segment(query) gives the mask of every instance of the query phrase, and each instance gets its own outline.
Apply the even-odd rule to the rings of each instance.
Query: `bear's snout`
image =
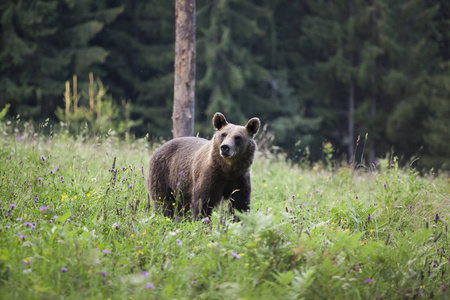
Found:
[[[231,146],[227,144],[222,144],[220,147],[220,152],[221,156],[228,157],[232,156],[231,155]]]

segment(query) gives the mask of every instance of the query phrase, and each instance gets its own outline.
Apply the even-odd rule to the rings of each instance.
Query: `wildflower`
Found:
[[[51,169],[49,173],[52,174],[55,172],[52,170]]]
[[[20,239],[25,240],[27,237],[27,235],[20,235]]]
[[[51,218],[54,219],[55,219],[59,216],[56,215]]]
[[[149,283],[149,284],[146,285],[146,289],[155,289],[155,286],[154,285]]]
[[[128,188],[132,188],[133,186],[131,183],[129,186],[128,184]]]
[[[42,156],[41,159],[41,160],[46,161],[47,159],[47,158]]]
[[[44,179],[39,177],[38,180],[39,182],[43,180]]]
[[[144,169],[142,165],[141,167],[141,175],[145,174],[144,173]]]
[[[60,176],[60,179],[64,179],[64,176]]]
[[[371,215],[369,213],[367,219],[370,220],[372,220],[373,219]]]
[[[10,226],[6,225],[5,226],[6,229],[10,229]]]
[[[68,269],[64,267],[62,267],[61,269],[61,273],[62,272],[64,273],[68,271]]]
[[[142,271],[141,274],[142,275],[147,278],[149,277],[149,273],[146,271]]]
[[[31,257],[29,258],[24,258],[23,261],[23,265],[30,265],[32,262]]]
[[[124,171],[126,168],[127,167],[123,167],[122,166],[121,171]]]
[[[10,204],[10,208],[13,209],[17,207],[18,206],[14,204]]]
[[[440,220],[440,217],[438,213],[436,213],[434,219],[436,221]]]
[[[115,228],[117,229],[115,230],[117,230],[121,229],[120,228],[119,224],[118,226],[117,224]]]
[[[387,189],[387,184],[385,182],[383,185],[384,189]]]
[[[104,276],[108,275],[107,274],[107,271],[103,271],[100,273]]]
[[[18,137],[15,139],[19,142],[20,142],[24,139],[23,138],[22,136]]]
[[[106,249],[102,250],[102,253],[107,254],[111,253],[110,252],[110,250]]]
[[[206,217],[201,220],[204,222],[209,222],[210,220],[210,218],[208,217]]]
[[[41,206],[39,210],[42,211],[47,211],[48,209],[49,208],[45,206]]]
[[[231,255],[235,258],[240,259],[242,258],[241,255],[235,252],[231,251]]]
[[[412,206],[411,204],[409,207],[409,211],[411,212],[413,207]]]
[[[176,239],[177,244],[180,245],[181,245],[181,240],[180,239]]]
[[[315,192],[318,193],[319,191],[320,190],[316,189]]]
[[[22,220],[22,218],[17,218],[16,221],[18,222]]]
[[[294,201],[295,199],[295,195],[293,195],[291,196]]]
[[[375,280],[371,279],[367,279],[363,281],[365,282],[363,283],[371,283]]]

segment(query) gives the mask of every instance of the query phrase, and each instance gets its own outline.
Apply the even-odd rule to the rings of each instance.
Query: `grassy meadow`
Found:
[[[210,219],[198,221],[168,219],[149,210],[145,182],[148,161],[155,147],[144,140],[120,143],[113,137],[94,138],[70,137],[62,132],[45,134],[26,126],[18,127],[11,123],[0,123],[0,278],[0,299],[380,299],[429,298],[450,299],[450,246],[448,228],[450,212],[449,175],[420,175],[412,169],[399,168],[396,161],[381,160],[375,172],[357,171],[344,167],[329,170],[328,166],[301,167],[287,163],[282,159],[258,153],[252,172],[252,211],[240,216],[242,222],[232,223],[219,206]]]

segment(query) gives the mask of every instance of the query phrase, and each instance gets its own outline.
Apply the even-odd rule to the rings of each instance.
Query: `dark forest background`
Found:
[[[292,158],[309,153],[311,160],[322,158],[324,142],[333,145],[335,157],[350,161],[356,145],[361,152],[364,144],[364,159],[366,164],[389,153],[395,153],[406,163],[413,157],[419,157],[418,166],[450,168],[450,2],[446,0],[431,1],[411,0],[330,1],[320,0],[197,0],[197,17],[196,132],[203,136],[212,135],[211,118],[216,111],[222,111],[232,123],[242,123],[257,115],[275,137],[274,143],[287,151]],[[96,83],[96,94],[108,95],[111,107],[124,107],[130,122],[129,131],[136,136],[171,137],[173,97],[174,31],[174,1],[162,0],[139,1],[99,0],[1,0],[0,8],[0,110],[10,103],[9,116],[40,122],[48,118],[56,121],[63,119],[57,110],[64,110],[66,82],[70,83],[80,106],[92,99],[93,77]],[[74,89],[74,74],[78,80]]]

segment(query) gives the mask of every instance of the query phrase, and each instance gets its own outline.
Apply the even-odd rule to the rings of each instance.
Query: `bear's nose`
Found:
[[[226,144],[223,145],[222,144],[220,148],[222,152],[223,153],[225,153],[230,152],[228,151],[232,148],[228,145]]]

